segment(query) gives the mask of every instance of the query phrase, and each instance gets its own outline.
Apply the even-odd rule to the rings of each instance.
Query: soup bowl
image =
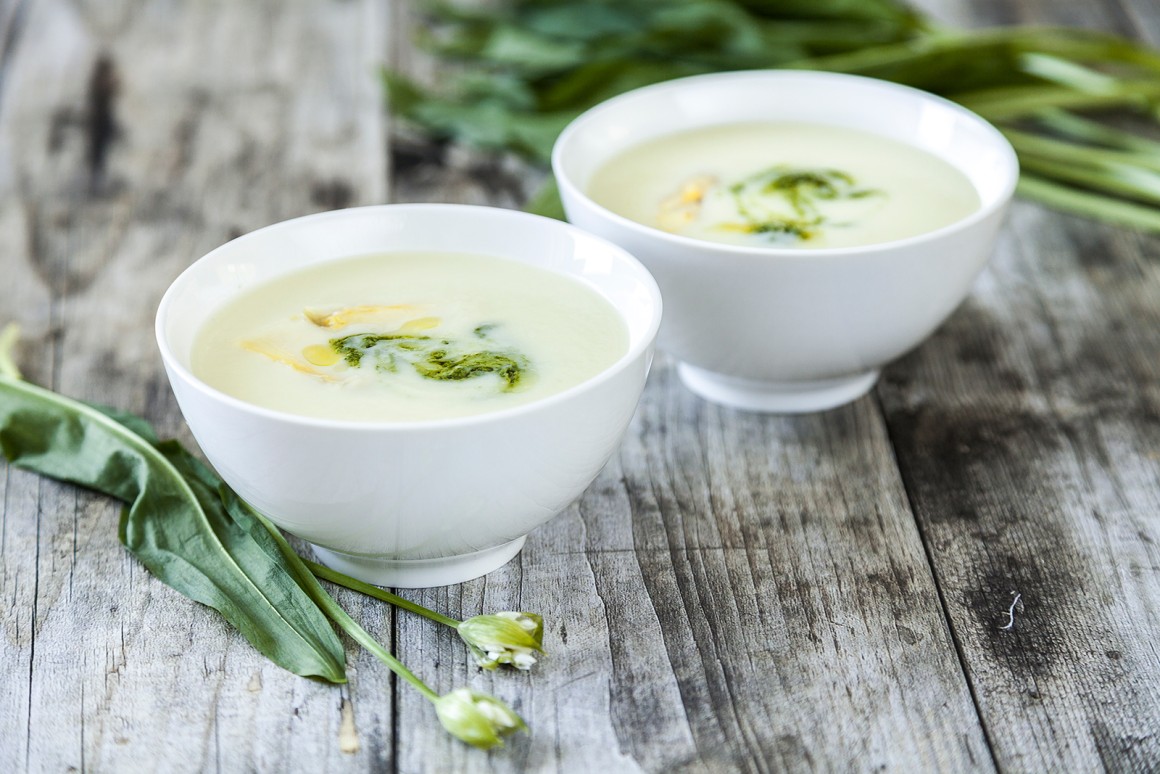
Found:
[[[658,281],[667,308],[657,345],[676,357],[681,379],[690,390],[712,401],[743,409],[784,413],[824,410],[854,400],[872,388],[883,365],[913,348],[933,332],[962,301],[990,255],[1018,177],[1018,164],[1011,146],[993,126],[958,105],[915,89],[861,77],[802,71],[755,71],[693,76],[635,90],[598,105],[575,119],[562,133],[553,149],[552,164],[569,221],[620,245],[641,260]],[[732,245],[692,239],[629,220],[596,203],[586,191],[595,173],[614,156],[640,143],[685,130],[744,122],[804,122],[859,130],[921,149],[962,172],[978,194],[981,206],[962,219],[918,236],[862,246],[812,249]]]
[[[650,274],[624,250],[562,222],[494,208],[450,205],[388,205],[335,211],[282,222],[237,238],[199,259],[175,280],[162,299],[156,319],[156,334],[164,365],[184,417],[207,458],[231,487],[280,527],[310,542],[323,563],[367,582],[393,586],[422,587],[462,582],[502,566],[520,550],[528,532],[566,508],[590,483],[615,450],[633,414],[649,370],[661,314],[660,294]],[[194,341],[206,320],[237,295],[289,272],[352,256],[398,251],[449,252],[503,257],[566,275],[596,291],[613,306],[627,327],[627,352],[594,377],[540,400],[489,413],[426,421],[364,422],[318,419],[272,410],[234,398],[206,384],[190,369]]]

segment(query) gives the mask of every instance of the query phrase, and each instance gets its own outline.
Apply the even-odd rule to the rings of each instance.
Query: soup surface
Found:
[[[418,421],[485,413],[531,402],[572,387],[606,369],[628,350],[628,328],[614,307],[595,291],[573,278],[506,259],[466,254],[405,252],[355,257],[319,264],[248,289],[211,315],[195,339],[191,363],[192,372],[212,387],[256,405],[305,416],[354,421]]]
[[[723,124],[660,137],[622,151],[596,171],[587,188],[592,200],[615,213],[645,225],[692,238],[753,247],[800,248],[839,248],[892,241],[928,232],[960,220],[979,208],[981,199],[967,177],[956,168],[926,151],[869,133],[839,127],[789,122]]]

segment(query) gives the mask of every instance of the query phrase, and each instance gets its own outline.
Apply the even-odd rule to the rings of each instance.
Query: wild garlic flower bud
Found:
[[[502,663],[523,670],[529,670],[536,662],[536,652],[542,652],[543,623],[541,617],[535,614],[518,612],[502,612],[494,614],[475,616],[459,624],[458,631],[461,637],[468,645],[479,666],[488,669],[494,669]]]
[[[497,698],[461,687],[434,700],[437,715],[444,728],[455,737],[478,748],[487,749],[503,745],[503,737],[521,730],[526,730],[526,725],[520,716]]]

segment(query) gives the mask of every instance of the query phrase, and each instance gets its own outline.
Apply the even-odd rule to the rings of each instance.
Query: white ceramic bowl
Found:
[[[313,544],[322,562],[358,578],[383,585],[421,587],[462,582],[501,566],[519,551],[528,532],[568,506],[590,483],[615,450],[633,414],[649,369],[661,313],[661,298],[651,275],[624,250],[562,222],[501,209],[448,205],[391,205],[343,210],[283,222],[235,239],[200,259],[174,281],[160,303],[155,329],[165,367],[183,414],[206,456],[228,484],[281,527]],[[577,386],[535,402],[499,412],[439,421],[355,423],[307,418],[257,407],[210,388],[189,371],[194,337],[206,318],[224,303],[257,283],[306,266],[360,254],[410,250],[464,252],[504,257],[552,270],[584,282],[613,304],[628,325],[629,351],[603,372]]]
[[[576,225],[619,244],[640,259],[654,275],[665,299],[666,315],[657,344],[680,359],[679,373],[687,387],[709,400],[745,409],[780,412],[820,411],[856,399],[873,387],[882,366],[920,343],[955,309],[988,259],[1019,174],[1014,150],[995,128],[960,106],[918,90],[868,78],[806,71],[753,71],[696,76],[647,87],[616,97],[587,111],[566,128],[555,145],[552,162],[567,216]],[[620,217],[590,200],[584,192],[593,173],[614,155],[640,142],[679,131],[727,123],[763,121],[807,122],[853,128],[911,144],[948,162],[966,174],[981,198],[981,208],[958,222],[916,237],[862,247],[805,250],[737,247],[678,236]]]

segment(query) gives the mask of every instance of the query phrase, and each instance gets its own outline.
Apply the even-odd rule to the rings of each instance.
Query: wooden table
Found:
[[[116,542],[117,505],[107,499],[0,466],[0,771],[600,771],[945,770],[1158,771],[1160,754],[1160,240],[1019,203],[972,296],[927,343],[887,369],[873,394],[839,411],[785,418],[736,412],[701,402],[680,386],[670,362],[660,357],[622,449],[580,501],[533,535],[516,561],[476,582],[408,594],[456,617],[509,608],[543,612],[549,654],[531,675],[477,671],[453,633],[346,593],[339,600],[440,692],[466,685],[504,697],[528,719],[532,732],[487,755],[446,737],[426,702],[349,642],[351,682],[342,688],[295,677],[267,663],[216,615],[151,578]],[[144,414],[166,433],[190,441],[162,372],[150,325],[161,292],[183,267],[222,241],[274,221],[328,208],[387,201],[452,200],[516,206],[534,180],[519,164],[454,149],[433,154],[396,138],[382,110],[375,68],[386,61],[420,74],[431,65],[409,51],[409,13],[385,0],[218,2],[211,0],[8,0],[0,9],[0,317],[24,324],[21,359],[30,379],[68,394]],[[1160,43],[1160,16],[1151,0],[1059,2],[927,3],[948,24],[1059,22],[1111,29]]]

